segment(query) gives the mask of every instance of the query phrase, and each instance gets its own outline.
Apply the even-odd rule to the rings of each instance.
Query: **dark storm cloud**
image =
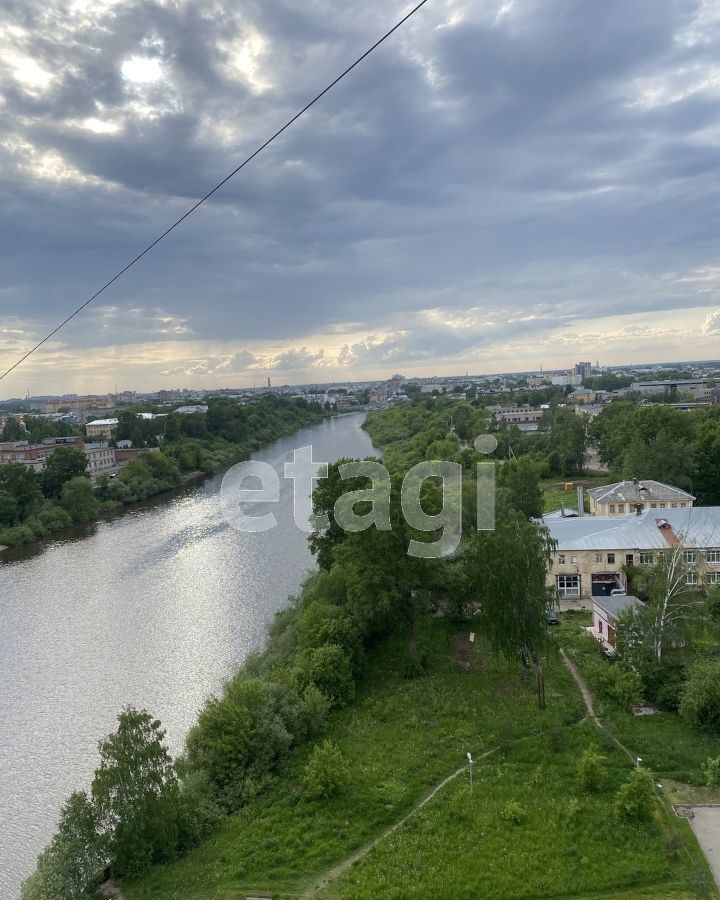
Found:
[[[263,356],[269,368],[298,369],[328,362],[305,338],[353,323],[359,332],[404,334],[387,342],[349,343],[344,363],[466,354],[491,339],[521,339],[572,320],[679,308],[696,302],[696,286],[679,280],[683,274],[714,263],[717,218],[718,30],[711,5],[659,0],[589,4],[581,0],[469,3],[440,0],[427,6],[416,19],[102,298],[102,309],[62,335],[70,348],[156,340],[237,340],[243,349],[231,364],[215,356],[206,370],[242,371],[258,362],[251,341],[299,344],[300,349]],[[208,3],[121,2],[67,14],[67,4],[26,1],[6,4],[0,42],[12,51],[0,84],[0,222],[2,265],[0,316],[17,316],[30,336],[55,323],[233,167],[402,12],[383,3],[287,2]],[[439,326],[424,310],[481,311],[514,310],[502,330]]]

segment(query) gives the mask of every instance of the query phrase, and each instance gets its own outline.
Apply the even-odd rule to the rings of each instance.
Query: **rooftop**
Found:
[[[627,480],[587,490],[589,496],[597,502],[629,502],[666,501],[689,500],[694,501],[695,497],[682,489],[652,480]]]
[[[617,551],[628,549],[649,550],[666,550],[673,546],[677,537],[683,545],[691,548],[720,547],[720,507],[690,507],[682,509],[645,510],[642,514],[609,517],[593,516],[558,518],[549,515],[540,521],[548,528],[560,551],[606,550]]]
[[[614,618],[624,611],[635,606],[641,605],[641,601],[636,597],[631,595],[612,595],[612,596],[593,597],[593,603]]]

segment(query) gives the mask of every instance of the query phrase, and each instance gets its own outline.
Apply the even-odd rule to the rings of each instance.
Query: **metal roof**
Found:
[[[641,605],[641,601],[637,597],[630,595],[610,595],[612,596],[594,597],[593,600],[594,605],[599,607],[614,618],[627,609]]]
[[[592,516],[558,518],[549,516],[540,520],[548,529],[555,540],[559,551],[606,550],[661,550],[670,548],[670,529],[686,547],[720,547],[720,507],[690,507],[682,509],[645,510],[641,515],[614,516],[610,517]],[[669,529],[660,528],[662,522],[668,523]]]
[[[595,488],[589,489],[588,494],[597,502],[634,502],[695,500],[694,496],[678,488],[652,480],[627,480]]]

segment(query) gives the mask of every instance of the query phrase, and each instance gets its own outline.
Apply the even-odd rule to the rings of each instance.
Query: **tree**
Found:
[[[620,818],[632,821],[642,821],[650,819],[655,807],[655,801],[654,784],[652,776],[648,770],[643,768],[635,768],[631,772],[629,777],[625,783],[621,785],[615,796],[614,806],[615,814]]]
[[[72,479],[84,475],[87,468],[87,458],[83,452],[75,447],[65,445],[57,447],[47,460],[40,476],[40,484],[44,495],[48,498],[52,499],[60,496],[64,484]]]
[[[92,798],[95,806],[97,827],[116,875],[139,875],[154,862],[166,861],[174,855],[177,842],[176,810],[178,789],[175,767],[164,742],[165,734],[160,723],[147,712],[128,707],[118,715],[118,729],[99,743],[100,763],[92,782]]]
[[[720,730],[720,658],[710,658],[695,660],[688,668],[685,682],[682,691],[680,707],[680,714],[686,721],[696,726],[706,728],[716,732]]]
[[[23,884],[21,900],[86,900],[89,891],[99,883],[107,860],[97,831],[95,811],[85,792],[74,792],[62,808],[57,832],[50,844],[39,856],[36,872]]]
[[[554,601],[546,583],[546,577],[555,544],[547,529],[529,522],[522,513],[510,510],[506,515],[499,517],[494,531],[478,533],[471,539],[465,559],[468,578],[480,602],[482,627],[495,650],[508,658],[516,658],[519,653],[536,653],[544,644],[547,628],[546,609]]]
[[[27,517],[39,506],[42,500],[42,495],[37,474],[19,462],[11,462],[0,465],[0,489],[11,495],[16,501],[20,519]]]
[[[18,523],[20,516],[20,509],[17,500],[11,493],[6,490],[0,490],[0,526],[10,527]]]
[[[523,456],[515,460],[509,460],[499,467],[498,485],[508,490],[510,504],[529,518],[536,518],[542,516],[544,508],[544,502],[540,482],[541,464],[534,462],[529,456]]]
[[[699,624],[708,618],[707,604],[704,597],[688,582],[687,576],[692,570],[686,560],[686,546],[680,540],[675,546],[656,555],[654,563],[645,571],[645,603],[641,606],[632,608],[621,615],[617,626],[619,655],[636,667],[642,657],[651,653],[658,662],[662,660],[665,652],[672,647],[674,651],[685,650],[688,646],[693,632]]]
[[[95,520],[100,512],[100,504],[94,493],[92,486],[87,478],[80,476],[63,483],[59,504],[70,516],[75,523],[87,523]]]
[[[550,433],[548,440],[548,452],[555,455],[559,465],[560,473],[567,475],[581,474],[584,466],[587,443],[586,425],[583,417],[574,414],[564,409],[557,409],[551,417]]]
[[[303,773],[302,782],[304,794],[309,800],[321,800],[328,799],[340,792],[348,780],[348,764],[339,748],[331,740],[325,740],[323,743],[313,748]]]
[[[607,780],[606,758],[591,748],[587,748],[580,757],[576,767],[578,784],[581,790],[588,792],[592,792],[600,790]]]
[[[19,441],[27,438],[26,432],[23,430],[22,421],[21,419],[8,417],[5,422],[0,439],[3,441]]]

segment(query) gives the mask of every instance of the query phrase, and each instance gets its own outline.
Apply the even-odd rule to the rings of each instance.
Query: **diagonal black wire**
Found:
[[[76,309],[53,330],[20,358],[8,369],[0,375],[1,381],[97,298],[101,294],[138,262],[187,218],[290,127],[396,31],[421,9],[430,0],[422,0],[339,75],[240,164],[191,207],[178,219],[82,304]]]

